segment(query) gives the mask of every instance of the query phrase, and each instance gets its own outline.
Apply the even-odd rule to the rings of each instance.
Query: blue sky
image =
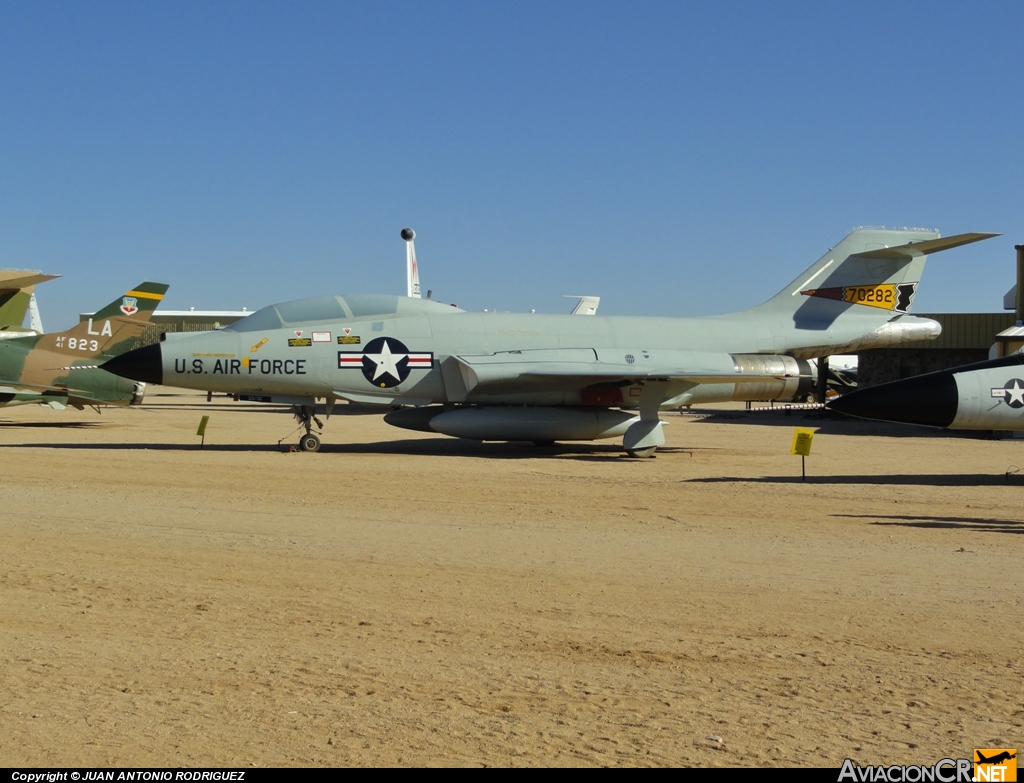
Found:
[[[63,328],[144,278],[170,282],[166,308],[232,309],[322,293],[404,293],[403,225],[415,228],[423,287],[468,309],[567,311],[562,294],[600,294],[602,314],[699,315],[741,310],[771,296],[857,225],[926,226],[947,233],[1001,231],[1004,237],[932,257],[915,305],[916,312],[995,310],[1014,279],[1014,243],[1024,243],[1024,47],[1024,5],[1019,3],[555,2],[53,3],[0,1],[0,267],[35,268],[65,276],[38,289],[47,329]]]

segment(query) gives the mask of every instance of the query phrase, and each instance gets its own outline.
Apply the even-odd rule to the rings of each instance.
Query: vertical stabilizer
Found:
[[[916,293],[929,254],[957,247],[999,235],[988,233],[969,233],[943,238],[935,230],[862,228],[854,230],[773,298],[748,312],[790,318],[797,328],[822,329],[847,312],[882,316],[881,320],[908,313]]]
[[[132,289],[102,308],[93,315],[93,319],[116,317],[148,322],[152,313],[162,300],[169,287],[166,283],[145,282]]]
[[[113,356],[135,347],[136,340],[151,323],[151,316],[163,298],[169,286],[161,283],[145,282],[130,290],[75,326],[63,332],[45,335],[39,345],[59,353],[72,354],[79,357],[94,356]]]
[[[36,297],[33,291],[30,296],[29,305],[29,328],[37,333],[42,334],[44,330],[40,314]]]
[[[596,296],[580,295],[565,295],[564,298],[570,298],[578,300],[576,305],[571,312],[572,315],[596,315],[600,302],[600,297]]]

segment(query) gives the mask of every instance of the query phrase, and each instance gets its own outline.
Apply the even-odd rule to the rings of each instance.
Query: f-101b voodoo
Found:
[[[418,298],[377,295],[322,296],[270,305],[227,327],[212,332],[169,334],[165,341],[121,355],[103,365],[106,370],[138,381],[237,394],[247,399],[291,404],[306,430],[299,444],[307,452],[320,449],[314,403],[325,399],[328,411],[338,399],[390,408],[384,420],[395,426],[480,440],[523,440],[541,443],[620,437],[628,454],[649,457],[664,440],[659,410],[692,403],[790,398],[807,390],[811,382],[810,358],[937,337],[941,329],[937,322],[908,314],[928,255],[997,235],[972,232],[941,239],[935,231],[858,229],[852,232],[778,294],[757,307],[728,315],[692,318],[630,317],[476,313]]]

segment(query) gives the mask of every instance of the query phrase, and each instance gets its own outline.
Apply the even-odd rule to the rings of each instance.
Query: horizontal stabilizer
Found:
[[[62,386],[49,385],[43,384],[35,384],[19,381],[14,381],[0,380],[0,389],[9,390],[16,390],[46,394],[68,395],[71,394],[89,394],[82,390],[72,389]]]
[[[0,291],[13,290],[20,290],[44,282],[61,277],[60,275],[56,275],[44,274],[40,272],[23,272],[15,270],[5,270],[0,273]],[[7,273],[17,275],[12,277],[6,277]]]
[[[958,247],[1002,235],[997,233],[980,233],[976,232],[955,235],[948,237],[918,241],[892,247],[873,249],[858,253],[850,254],[854,257],[900,259],[908,259]]]

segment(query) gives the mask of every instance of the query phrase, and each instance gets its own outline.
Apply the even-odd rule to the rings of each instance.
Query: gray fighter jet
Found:
[[[996,430],[1024,430],[1024,354],[1016,353],[1009,356],[972,364],[870,387],[840,396],[829,403],[829,408],[845,414],[862,418],[953,429]]]
[[[942,330],[937,322],[908,314],[928,255],[997,235],[974,232],[940,239],[936,231],[856,229],[772,299],[754,308],[728,315],[692,318],[623,317],[490,313],[471,313],[430,300],[382,295],[322,296],[270,305],[234,324],[213,332],[168,334],[163,342],[126,353],[102,365],[104,369],[136,381],[237,394],[243,399],[290,404],[306,431],[299,444],[303,450],[318,451],[320,422],[313,416],[317,399],[326,400],[328,414],[337,399],[392,408],[384,420],[395,426],[479,440],[518,440],[544,442],[622,437],[625,450],[632,456],[650,456],[664,441],[659,410],[694,403],[792,398],[811,385],[810,358],[931,338]]]

